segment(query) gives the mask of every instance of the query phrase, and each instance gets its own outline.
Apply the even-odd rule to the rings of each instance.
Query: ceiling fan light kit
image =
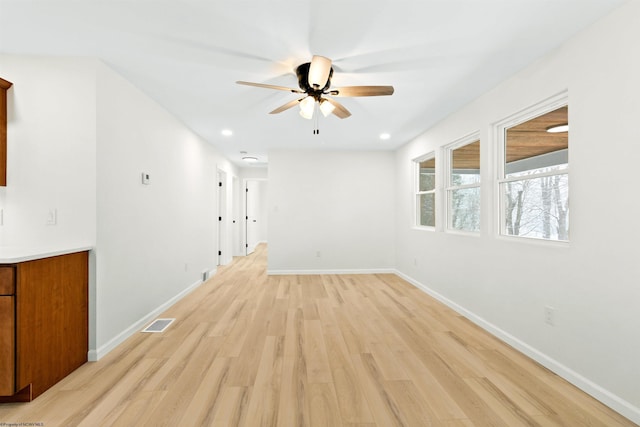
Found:
[[[317,115],[314,110],[319,109],[326,118],[331,113],[341,119],[348,118],[351,114],[344,106],[326,95],[342,97],[385,96],[391,95],[395,92],[393,86],[349,86],[330,90],[331,80],[333,74],[332,61],[328,58],[322,56],[314,55],[311,62],[303,63],[296,68],[296,73],[298,80],[299,89],[266,84],[241,81],[235,82],[238,84],[292,92],[298,94],[306,94],[305,97],[291,101],[273,110],[269,114],[277,114],[287,110],[299,104],[301,116],[307,119],[312,119],[315,114],[317,123]],[[318,134],[317,124],[313,133]]]
[[[311,119],[313,116],[314,111],[315,107],[315,99],[309,96],[305,98],[299,103],[300,107],[300,115],[306,119]]]
[[[320,103],[320,109],[325,118],[334,112],[335,108],[327,99],[323,99]]]

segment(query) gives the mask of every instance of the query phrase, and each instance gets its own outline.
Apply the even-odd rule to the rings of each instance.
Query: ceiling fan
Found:
[[[292,92],[298,94],[305,94],[305,96],[291,101],[273,110],[269,114],[278,114],[300,104],[300,113],[304,118],[312,119],[317,108],[326,116],[333,114],[342,119],[349,117],[351,113],[341,104],[328,96],[345,97],[380,96],[391,95],[395,92],[393,86],[352,86],[330,89],[333,72],[332,63],[329,58],[315,55],[310,62],[299,65],[296,69],[296,74],[298,79],[299,89],[290,88],[281,86],[241,81],[237,81],[238,84]],[[314,134],[319,132],[316,128]]]

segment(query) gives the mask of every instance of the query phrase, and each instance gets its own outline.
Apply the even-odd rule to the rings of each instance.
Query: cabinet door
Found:
[[[15,295],[15,268],[12,266],[0,266],[0,295]]]
[[[14,305],[14,296],[0,296],[0,396],[7,396],[15,394],[15,324]]]
[[[20,390],[32,383],[33,399],[81,365],[87,360],[88,340],[88,252],[82,252],[20,263],[17,268],[16,307],[17,312],[16,321],[16,388]]]

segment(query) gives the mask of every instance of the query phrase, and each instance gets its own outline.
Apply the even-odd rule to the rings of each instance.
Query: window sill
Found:
[[[444,231],[448,234],[452,235],[469,237],[478,238],[482,235],[480,231],[468,231],[453,229],[447,229]]]
[[[413,230],[422,231],[427,231],[434,232],[436,231],[436,227],[426,226],[418,226],[414,225],[412,228]]]
[[[545,247],[568,248],[570,247],[570,241],[548,240],[540,238],[533,237],[519,236],[497,235],[497,240],[509,242],[521,243],[525,244],[536,245]]]

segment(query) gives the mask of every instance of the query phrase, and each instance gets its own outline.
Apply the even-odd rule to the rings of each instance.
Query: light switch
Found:
[[[150,175],[147,173],[143,172],[142,175],[142,184],[147,185],[151,184],[150,183]]]
[[[46,225],[56,225],[57,223],[57,209],[53,208],[54,209],[49,209],[47,217]]]

